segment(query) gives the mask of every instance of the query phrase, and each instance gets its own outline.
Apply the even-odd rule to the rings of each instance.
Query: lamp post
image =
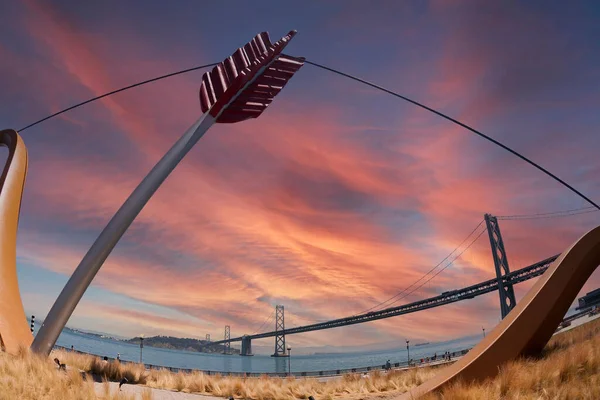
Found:
[[[407,348],[407,365],[410,366],[410,359],[409,344],[409,340],[406,340]]]
[[[482,327],[483,334],[483,338],[485,338],[485,328]]]
[[[291,347],[288,345],[287,349],[288,353],[288,376],[291,376]]]
[[[142,333],[140,336],[140,364],[142,364],[142,360],[143,346],[144,335]]]

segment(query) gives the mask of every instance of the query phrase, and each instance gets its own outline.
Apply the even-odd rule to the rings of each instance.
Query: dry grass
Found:
[[[201,373],[186,374],[182,373],[174,374],[167,371],[152,371],[148,379],[148,387],[167,388],[193,393],[202,393],[226,397],[233,396],[237,398],[262,400],[273,399],[306,399],[311,395],[319,399],[332,399],[337,397],[350,398],[356,398],[375,393],[383,393],[405,391],[431,377],[437,373],[433,367],[426,369],[416,369],[409,372],[393,372],[386,374],[375,372],[365,379],[356,374],[348,374],[339,379],[335,379],[325,382],[320,382],[313,378],[302,379],[284,378],[273,378],[265,376],[261,378],[251,378],[208,376]]]
[[[375,372],[364,378],[356,374],[351,374],[324,382],[311,378],[303,379],[269,378],[265,376],[261,378],[248,378],[208,375],[199,372],[189,373],[173,373],[167,370],[144,371],[142,365],[113,363],[106,364],[96,357],[61,351],[57,351],[56,356],[67,364],[112,380],[119,380],[126,376],[130,382],[144,384],[149,387],[219,396],[258,400],[287,400],[306,399],[311,395],[318,399],[360,399],[398,395],[434,376],[441,367],[421,368],[404,371],[397,371],[386,374]],[[518,360],[503,366],[497,378],[475,385],[466,385],[460,382],[446,389],[441,393],[423,397],[423,400],[454,399],[585,399],[600,400],[600,319],[553,337],[539,358]],[[77,398],[87,399],[86,384],[79,376],[74,384],[68,379],[63,379],[59,392],[68,392],[80,386],[85,394]],[[45,361],[37,360],[38,364],[48,365]],[[30,362],[21,357],[20,363]],[[71,399],[64,396],[57,399]],[[34,396],[18,398],[38,398]]]
[[[117,381],[126,376],[130,383],[140,383],[152,388],[168,389],[190,393],[200,393],[226,397],[233,396],[237,398],[261,400],[274,399],[306,399],[311,395],[319,399],[332,399],[337,397],[350,398],[357,398],[376,393],[403,392],[435,375],[437,371],[435,367],[414,369],[408,372],[396,371],[387,374],[375,372],[364,378],[359,374],[350,374],[325,382],[320,382],[313,378],[300,379],[263,377],[259,378],[248,378],[213,375],[206,375],[200,372],[186,373],[173,373],[167,370],[144,371],[140,364],[123,364],[116,362],[105,362],[93,356],[59,350],[54,352],[51,357],[58,357],[63,363],[97,375],[109,380]]]
[[[98,398],[95,392],[93,381],[89,378],[84,378],[77,369],[69,369],[65,371],[59,371],[56,364],[48,358],[42,358],[32,354],[27,350],[23,350],[16,357],[0,351],[0,400],[40,400],[44,399],[61,400],[86,400],[90,399],[123,400],[133,400],[133,397],[120,394],[111,394],[107,392],[104,396]]]
[[[456,399],[460,400],[483,399],[505,399],[534,400],[551,399],[596,400],[600,399],[600,319],[553,337],[550,341],[539,358],[535,359],[522,359],[511,362],[502,367],[500,373],[496,378],[480,384],[467,385],[461,382],[455,384],[435,395],[423,396],[422,400]]]
[[[59,350],[56,350],[51,353],[51,358],[57,357],[61,363],[71,366],[98,376],[106,380],[113,381],[119,381],[125,377],[130,384],[146,384],[146,380],[148,376],[148,372],[141,364],[125,363],[120,363],[115,361],[107,362],[95,356]]]

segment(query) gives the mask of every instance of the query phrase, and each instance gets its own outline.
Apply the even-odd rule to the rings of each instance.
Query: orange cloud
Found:
[[[368,119],[358,126],[340,106],[317,99],[307,104],[283,93],[260,120],[214,128],[177,168],[143,210],[93,282],[118,294],[186,313],[215,326],[229,324],[238,333],[254,330],[273,310],[274,304],[285,304],[288,326],[352,314],[370,307],[407,287],[452,250],[487,212],[499,215],[535,211],[542,201],[526,189],[539,183],[537,175],[471,134],[415,109],[374,126]],[[30,262],[66,275],[71,273],[97,234],[146,173],[199,113],[196,95],[199,74],[177,78],[106,99],[66,118],[78,124],[47,125],[46,136],[59,135],[59,127],[68,126],[75,131],[66,151],[64,144],[32,149],[32,165],[27,188],[19,251]],[[29,1],[28,32],[65,72],[57,77],[57,84],[86,91],[86,96],[101,94],[130,81],[175,69],[176,60],[144,62],[137,54],[118,53],[119,69],[104,49],[111,46],[104,39],[82,32],[46,3]],[[362,326],[302,335],[291,340],[306,344],[322,343],[363,344],[408,336],[438,339],[478,332],[482,323],[496,323],[499,315],[496,293],[474,300]],[[501,101],[478,102],[478,83],[490,70],[490,57],[485,51],[463,57],[454,54],[464,36],[462,31],[448,37],[424,97],[442,108],[456,107],[458,117],[483,122],[497,114]],[[511,266],[514,270],[560,251],[598,219],[579,220],[575,217],[560,225],[546,222],[501,222]],[[462,257],[430,283],[401,301],[408,302],[478,282],[495,276],[485,234]],[[146,324],[183,333],[199,327],[172,318],[122,309],[119,318],[131,325]],[[546,197],[562,195],[555,186],[543,186]],[[132,48],[145,48],[145,41],[128,35]],[[456,102],[459,91],[472,101]],[[102,316],[117,311],[99,306]],[[287,88],[292,92],[300,76]],[[394,71],[395,65],[380,67]]]

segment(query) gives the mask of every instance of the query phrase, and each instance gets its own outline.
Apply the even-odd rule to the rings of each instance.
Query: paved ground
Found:
[[[222,400],[225,398],[221,397],[193,394],[157,389],[152,389],[139,385],[130,385],[124,384],[121,389],[122,394],[135,395],[135,399],[139,400],[143,399],[142,394],[143,392],[148,390],[152,392],[152,400]],[[104,398],[106,391],[104,383],[95,383],[96,393],[99,398]],[[110,393],[115,395],[119,390],[118,383],[112,382],[110,384]]]

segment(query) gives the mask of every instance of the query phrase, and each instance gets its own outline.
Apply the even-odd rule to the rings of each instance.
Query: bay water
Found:
[[[256,355],[249,357],[235,355],[211,354],[159,348],[144,346],[142,353],[144,363],[162,366],[222,372],[285,373],[288,369],[288,359],[284,357],[271,357],[267,355]],[[388,359],[392,363],[407,362],[407,350],[404,342],[399,342],[398,347],[386,350],[340,353],[336,353],[305,355],[293,355],[289,361],[292,373],[356,368],[371,366],[382,366]],[[65,330],[61,334],[56,344],[66,348],[73,348],[78,351],[115,358],[119,352],[121,360],[140,362],[140,346],[124,342]],[[482,335],[476,335],[443,342],[438,342],[410,347],[410,358],[416,361],[435,355],[442,356],[447,351],[452,352],[471,348],[481,339]]]

